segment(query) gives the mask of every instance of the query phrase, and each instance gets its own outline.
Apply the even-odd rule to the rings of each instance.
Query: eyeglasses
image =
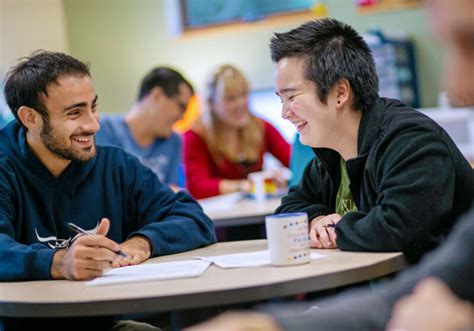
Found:
[[[177,101],[177,103],[180,108],[180,110],[184,113],[186,111],[187,107],[187,103],[185,103],[181,102],[178,98]]]
[[[180,100],[179,95],[175,95],[168,98],[174,101],[178,106],[182,113],[184,113],[186,111],[187,107],[187,102],[184,102]]]

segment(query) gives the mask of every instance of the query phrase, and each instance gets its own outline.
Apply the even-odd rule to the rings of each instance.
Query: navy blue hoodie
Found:
[[[143,235],[149,239],[152,245],[152,256],[176,253],[189,250],[216,242],[213,223],[203,212],[199,204],[185,192],[173,193],[166,185],[162,184],[154,173],[139,162],[136,158],[117,148],[111,147],[98,147],[96,157],[86,162],[72,162],[58,178],[54,177],[32,152],[26,143],[25,130],[14,120],[0,132],[0,281],[14,281],[51,279],[50,269],[55,249],[66,245],[73,235],[67,227],[67,222],[73,222],[85,229],[93,229],[103,217],[109,218],[111,225],[107,237],[119,243],[136,234]]]

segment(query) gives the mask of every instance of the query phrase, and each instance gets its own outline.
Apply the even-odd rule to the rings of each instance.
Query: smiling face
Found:
[[[301,143],[312,147],[326,147],[330,146],[332,133],[337,129],[337,123],[335,113],[335,100],[334,93],[330,92],[327,99],[327,104],[322,103],[317,96],[315,84],[304,77],[305,67],[305,60],[301,57],[286,57],[277,62],[274,78],[275,80],[276,94],[281,98],[282,104],[282,117],[293,123],[300,135],[300,139]]]
[[[241,128],[247,125],[250,119],[250,114],[248,108],[248,85],[246,80],[241,73],[230,67],[223,70],[219,75],[215,84],[214,96],[210,103],[211,110],[220,122],[231,128]]]
[[[62,160],[75,161],[87,161],[91,159],[96,155],[95,138],[95,133],[99,130],[98,113],[96,112],[97,98],[90,76],[77,77],[75,76],[67,76],[58,78],[58,84],[52,84],[47,87],[47,96],[43,95],[43,103],[49,114],[49,120],[43,121],[43,125],[39,133],[39,137],[41,142],[44,146],[47,153],[49,152],[51,157]]]

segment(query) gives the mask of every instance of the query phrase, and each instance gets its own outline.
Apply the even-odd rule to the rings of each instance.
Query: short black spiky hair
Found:
[[[321,101],[326,103],[328,94],[337,82],[342,79],[348,80],[354,93],[354,107],[358,110],[366,110],[370,108],[378,94],[378,79],[375,67],[375,63],[368,45],[363,39],[351,26],[334,19],[327,18],[319,20],[310,21],[288,32],[275,34],[270,43],[272,61],[277,62],[286,57],[304,57],[306,64],[306,78],[314,82],[316,86],[318,96]]]
[[[21,122],[18,117],[18,109],[22,106],[27,106],[36,110],[46,122],[49,118],[47,110],[42,102],[42,95],[47,96],[47,89],[50,84],[57,84],[60,77],[67,76],[90,76],[89,66],[86,64],[64,53],[37,50],[29,57],[21,58],[18,64],[12,68],[8,72],[4,91],[5,99],[10,109],[20,124]]]

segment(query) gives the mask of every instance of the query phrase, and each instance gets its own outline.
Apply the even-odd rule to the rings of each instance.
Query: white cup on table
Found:
[[[254,172],[249,174],[248,177],[252,184],[252,192],[255,199],[255,200],[260,202],[265,200],[266,198],[265,184],[266,174],[266,173],[262,171],[260,172]]]
[[[310,252],[308,226],[308,217],[306,213],[285,213],[266,216],[265,220],[266,232],[271,264],[279,266],[304,264],[310,262]]]

